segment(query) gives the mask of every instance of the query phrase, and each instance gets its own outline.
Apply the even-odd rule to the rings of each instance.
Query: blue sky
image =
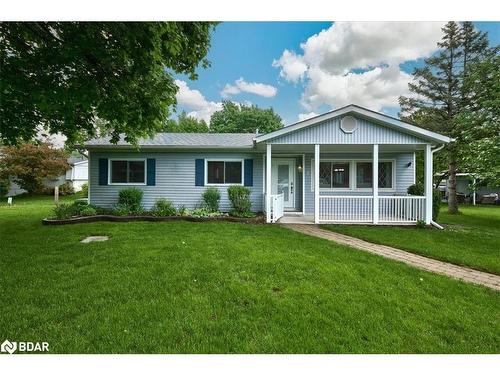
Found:
[[[286,124],[351,103],[358,104],[393,115],[398,114],[397,97],[405,93],[414,67],[422,64],[423,58],[437,51],[435,45],[440,36],[440,24],[427,22],[417,23],[339,23],[335,24],[322,22],[227,22],[219,25],[212,36],[212,44],[208,57],[211,62],[211,68],[198,70],[199,80],[191,81],[185,76],[177,75],[177,82],[180,87],[178,109],[185,111],[196,117],[208,119],[211,113],[219,108],[222,100],[251,103],[264,108],[271,107],[281,116]],[[489,33],[490,44],[500,44],[500,23],[480,22],[475,27]]]

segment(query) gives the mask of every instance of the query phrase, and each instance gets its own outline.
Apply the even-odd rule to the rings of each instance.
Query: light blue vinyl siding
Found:
[[[252,211],[262,211],[263,193],[262,179],[263,163],[262,154],[242,152],[128,152],[104,152],[90,151],[90,173],[89,177],[90,195],[90,202],[101,207],[112,207],[117,203],[118,193],[121,189],[129,187],[120,185],[99,185],[99,174],[98,170],[99,158],[156,158],[156,186],[132,185],[144,191],[143,208],[150,209],[157,198],[168,198],[177,207],[184,205],[188,208],[195,208],[200,204],[202,195],[206,188],[205,186],[195,186],[195,159],[205,158],[218,159],[253,159],[253,186],[249,187],[251,191]],[[220,209],[227,212],[231,207],[227,195],[227,186],[220,186],[221,198]]]
[[[380,160],[386,159],[395,160],[395,190],[389,191],[379,190],[379,195],[406,195],[408,187],[414,183],[414,176],[413,153],[398,153],[394,154],[382,153],[378,156]],[[305,154],[305,199],[304,206],[305,214],[314,214],[314,192],[312,189],[312,182],[311,177],[313,154]],[[364,154],[325,154],[321,153],[321,159],[336,159],[347,160],[366,159],[371,162],[372,154],[368,153]],[[331,195],[348,196],[352,195],[363,196],[372,196],[371,191],[345,190],[326,190],[320,189],[320,195]],[[407,166],[409,162],[413,162],[411,166]]]
[[[352,133],[345,133],[340,128],[340,122],[341,118],[334,118],[312,126],[296,131],[268,141],[274,144],[410,144],[429,143],[411,135],[359,118],[357,120],[357,129]]]

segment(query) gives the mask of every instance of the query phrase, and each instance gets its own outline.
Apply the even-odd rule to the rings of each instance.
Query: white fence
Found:
[[[369,223],[373,222],[373,196],[319,196],[319,222],[358,223]],[[379,222],[384,223],[410,223],[425,219],[425,197],[415,196],[379,196]]]
[[[284,198],[283,193],[275,195],[271,195],[271,222],[274,223],[282,217],[284,213]]]
[[[425,220],[425,197],[417,196],[379,196],[379,222],[416,222],[420,220]]]

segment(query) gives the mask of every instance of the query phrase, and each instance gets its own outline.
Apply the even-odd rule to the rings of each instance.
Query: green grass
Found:
[[[493,273],[500,274],[500,206],[460,206],[461,213],[457,215],[451,215],[447,213],[447,208],[442,206],[438,220],[445,228],[444,230],[410,227],[370,226],[323,225],[323,228],[360,238],[375,243],[388,245],[433,258]]]
[[[42,226],[40,220],[49,213],[52,205],[48,199],[29,198],[17,200],[14,207],[0,206],[0,337],[16,341],[49,341],[51,353],[399,353],[500,353],[500,293],[415,269],[400,263],[291,231],[275,225],[254,225],[235,223],[142,222],[124,223],[93,223],[62,226]],[[108,242],[84,244],[78,242],[87,235],[110,235]]]

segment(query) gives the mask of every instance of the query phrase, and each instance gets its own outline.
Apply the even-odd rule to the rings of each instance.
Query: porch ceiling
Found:
[[[320,147],[320,153],[350,153],[348,152],[357,153],[371,153],[373,150],[373,145],[369,144],[350,144],[333,145],[331,144],[322,144]],[[307,153],[314,153],[314,144],[272,144],[272,153],[296,154]],[[425,144],[406,144],[402,145],[394,144],[379,144],[379,152],[412,152],[425,149]],[[257,149],[260,150],[265,151],[267,145],[263,144],[257,144]]]

